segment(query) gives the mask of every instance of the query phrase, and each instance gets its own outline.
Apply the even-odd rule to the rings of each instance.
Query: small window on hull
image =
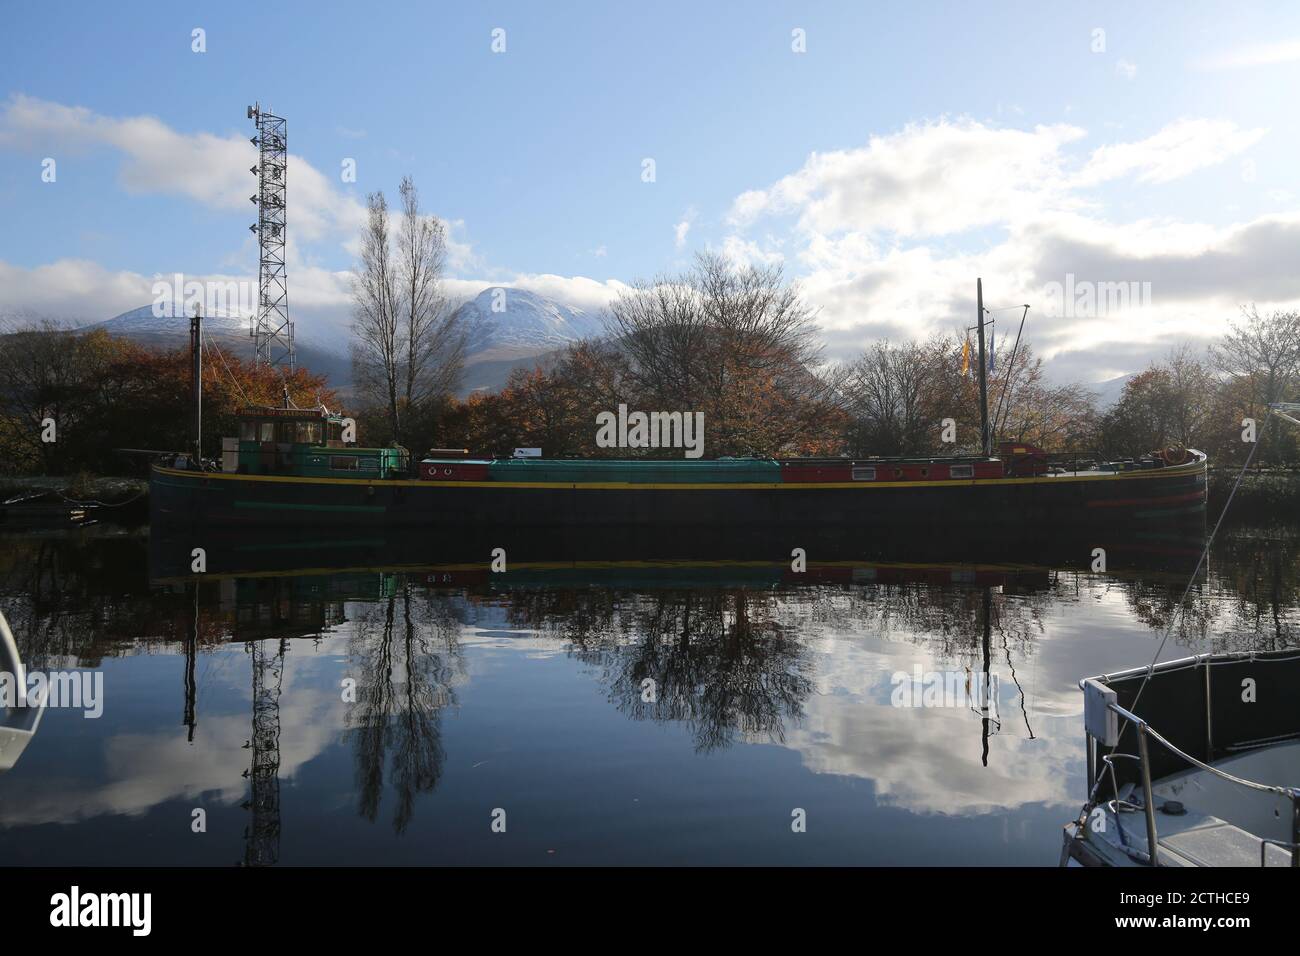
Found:
[[[950,467],[950,477],[954,479],[964,479],[973,478],[973,466],[969,465],[954,465]]]
[[[355,456],[331,456],[330,461],[330,467],[332,470],[353,471],[358,470],[358,458]]]
[[[876,477],[876,468],[868,465],[863,467],[853,467],[851,471],[851,476],[854,481],[873,481]]]

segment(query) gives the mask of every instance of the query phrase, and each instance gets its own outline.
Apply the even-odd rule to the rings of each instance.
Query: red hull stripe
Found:
[[[1180,495],[1157,498],[1153,497],[1105,500],[1095,500],[1086,502],[1088,507],[1114,507],[1180,503],[1193,501],[1204,498],[1204,491],[1197,491]]]

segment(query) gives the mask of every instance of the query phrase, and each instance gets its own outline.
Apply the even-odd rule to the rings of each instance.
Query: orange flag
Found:
[[[963,344],[962,351],[961,375],[966,376],[969,374],[970,364],[970,343],[968,338]]]

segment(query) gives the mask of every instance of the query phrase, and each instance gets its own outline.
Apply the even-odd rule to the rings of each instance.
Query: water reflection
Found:
[[[445,755],[441,741],[441,710],[455,703],[454,683],[465,675],[457,644],[458,621],[446,602],[427,592],[415,593],[415,584],[402,579],[385,598],[359,610],[348,644],[352,662],[348,679],[355,682],[354,705],[347,710],[347,737],[353,748],[359,813],[371,823],[378,818],[386,774],[396,795],[391,825],[396,833],[404,832],[413,814],[416,795],[434,790],[442,774]]]
[[[733,559],[718,542],[691,542],[707,556],[618,562],[569,542],[507,542],[508,570],[488,570],[489,542],[462,542],[455,550],[416,540],[286,542],[204,539],[208,572],[190,573],[193,538],[91,529],[72,534],[8,538],[0,571],[0,601],[29,666],[104,668],[111,697],[101,722],[55,712],[15,769],[0,778],[0,850],[19,862],[55,857],[108,862],[529,862],[562,842],[573,861],[951,862],[954,840],[981,847],[972,862],[1054,863],[1061,807],[1077,802],[1082,771],[1079,676],[1149,661],[1195,563],[1194,535],[1114,549],[1107,574],[1087,571],[1088,542],[1058,542],[1046,553],[989,553],[989,564],[877,559],[860,543],[811,548],[806,572],[792,570],[785,542],[766,544],[763,558]],[[1293,540],[1240,533],[1224,539],[1184,606],[1168,653],[1294,646],[1300,563]],[[992,692],[974,705],[896,707],[899,675],[945,673]],[[187,818],[191,806],[207,807],[213,840],[131,839]],[[782,841],[791,806],[809,806],[816,825],[796,848]],[[487,811],[505,805],[516,815],[513,841],[488,843]],[[376,826],[401,839],[377,847]]]

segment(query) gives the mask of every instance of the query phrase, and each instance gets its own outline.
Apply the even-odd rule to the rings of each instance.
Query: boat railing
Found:
[[[0,704],[0,772],[11,768],[36,732],[48,698],[49,688],[47,684],[37,700],[28,699],[23,706],[10,708]],[[8,675],[17,687],[27,687],[27,677],[18,648],[4,615],[0,611],[0,675]]]
[[[1300,867],[1300,789],[1271,785],[1243,779],[1202,761],[1180,749],[1156,731],[1144,720],[1115,703],[1109,703],[1108,708],[1133,725],[1136,731],[1149,852],[1148,857],[1152,865],[1156,865],[1158,837],[1152,786],[1148,738],[1153,739],[1180,759],[1233,785],[1286,798],[1291,802],[1291,841],[1285,845],[1279,841],[1267,841],[1290,847],[1291,853],[1291,867]],[[1266,845],[1261,843],[1261,866],[1265,857]]]
[[[1205,458],[1204,452],[1188,448],[1184,460],[1175,464],[1156,457],[1154,452],[1146,455],[1120,457],[1104,454],[1094,449],[1072,449],[1045,453],[1042,458],[1043,463],[1050,468],[1056,468],[1062,472],[1075,474],[1095,470],[1143,470],[1193,464]]]
[[[1181,761],[1240,788],[1285,798],[1291,803],[1290,825],[1291,841],[1261,838],[1261,866],[1265,863],[1267,846],[1274,845],[1289,850],[1291,867],[1300,867],[1300,789],[1261,783],[1239,777],[1189,754],[1157,731],[1144,719],[1119,704],[1112,689],[1094,678],[1080,681],[1079,686],[1085,694],[1085,715],[1090,799],[1101,776],[1095,769],[1094,747],[1097,742],[1113,747],[1111,752],[1100,757],[1109,773],[1115,798],[1119,800],[1119,789],[1114,764],[1117,759],[1136,760],[1139,766],[1148,849],[1147,860],[1149,865],[1158,865],[1158,831],[1155,812],[1149,740],[1153,740]],[[1120,733],[1117,721],[1108,722],[1089,710],[1103,703],[1105,710],[1133,726],[1138,754],[1115,752]],[[1209,654],[1201,657],[1171,663],[1173,667],[1204,664],[1207,668],[1214,662]],[[1094,731],[1104,726],[1102,734]]]

